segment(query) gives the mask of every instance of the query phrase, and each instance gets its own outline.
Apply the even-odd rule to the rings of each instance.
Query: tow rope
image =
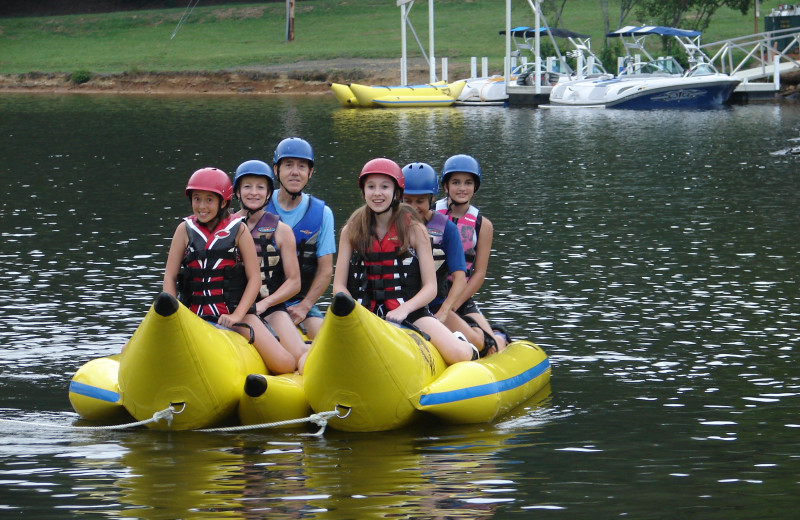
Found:
[[[183,412],[186,406],[185,402],[178,412],[172,405],[162,410],[155,412],[151,418],[136,422],[116,425],[98,426],[86,426],[64,425],[51,423],[33,422],[0,418],[0,423],[18,424],[20,425],[86,431],[120,430],[134,428],[161,421],[166,421],[167,426],[171,426],[174,416]],[[299,436],[313,436],[318,437],[322,436],[330,419],[335,418],[345,419],[350,413],[350,408],[342,416],[338,409],[330,411],[311,414],[307,417],[295,419],[250,425],[200,429],[195,431],[211,433],[248,431],[258,429],[272,428],[282,426],[310,422],[319,426],[319,431],[312,433],[300,433]]]

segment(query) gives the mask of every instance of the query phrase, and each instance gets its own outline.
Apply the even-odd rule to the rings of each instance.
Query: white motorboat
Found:
[[[592,54],[588,35],[557,28],[539,27],[540,38],[549,37],[558,56],[547,58],[546,65],[542,63],[541,85],[555,85],[558,80],[565,76],[574,77],[578,72],[572,69],[558,49],[554,37],[567,39],[575,50],[571,52],[580,57],[578,66],[583,68],[582,73],[587,76],[590,71],[596,73],[606,73],[599,60]],[[492,76],[476,77],[466,79],[466,85],[454,104],[461,105],[503,105],[507,99],[505,75],[493,75]],[[509,83],[532,85],[535,80],[535,58],[536,54],[535,43],[536,29],[528,26],[518,26],[510,30],[516,49],[513,55],[517,58],[526,58],[523,63],[515,68],[510,75]],[[502,30],[498,34],[505,35],[506,31]],[[526,59],[533,59],[529,63]]]
[[[718,72],[707,60],[706,56],[699,50],[700,31],[691,31],[659,26],[626,27],[608,34],[608,37],[630,37],[632,41],[624,42],[627,52],[625,66],[618,76],[604,75],[579,79],[562,78],[553,88],[550,94],[550,105],[555,106],[567,106],[646,109],[673,108],[702,108],[718,106],[725,103],[741,80]],[[643,43],[645,37],[652,34],[675,37],[687,53],[691,67],[686,72],[673,57],[653,59],[645,49]],[[632,49],[641,52],[648,60],[640,61],[630,53]]]

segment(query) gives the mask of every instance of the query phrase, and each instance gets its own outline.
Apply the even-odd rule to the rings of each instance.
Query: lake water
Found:
[[[794,518],[800,492],[800,268],[800,156],[779,153],[800,143],[800,106],[756,104],[706,111],[643,112],[482,107],[390,110],[342,110],[330,96],[279,98],[2,95],[0,99],[0,234],[0,419],[0,439],[0,518],[302,518],[325,519],[396,518]],[[316,149],[317,169],[308,188],[333,206],[338,229],[360,200],[355,177],[366,160],[385,155],[400,162],[426,161],[438,170],[448,155],[470,152],[482,163],[483,181],[476,203],[495,226],[494,254],[480,300],[489,319],[507,324],[514,337],[532,339],[549,353],[553,367],[550,393],[494,423],[351,435],[329,429],[322,438],[301,437],[298,430],[268,430],[236,434],[137,431],[103,432],[68,429],[77,419],[67,400],[67,386],[75,370],[86,361],[117,352],[136,327],[159,290],[170,238],[179,218],[191,212],[182,190],[191,171],[210,164],[231,172],[245,159],[270,159],[277,141],[291,134],[306,137]]]

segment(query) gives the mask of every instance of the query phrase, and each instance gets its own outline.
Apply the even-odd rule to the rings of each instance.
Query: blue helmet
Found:
[[[449,157],[445,162],[441,172],[441,185],[445,184],[450,174],[455,173],[471,173],[475,178],[475,193],[479,188],[481,180],[481,169],[476,159],[469,155],[464,154],[460,154]]]
[[[233,180],[233,189],[234,193],[237,191],[240,178],[246,175],[252,175],[263,176],[267,178],[270,192],[274,191],[274,175],[271,167],[263,161],[257,160],[249,160],[240,164],[236,169]]]
[[[314,153],[310,144],[304,139],[297,137],[291,137],[283,140],[278,144],[274,152],[273,159],[273,165],[277,165],[281,159],[288,157],[304,159],[308,160],[312,168],[314,164]]]
[[[417,195],[430,194],[435,196],[438,192],[439,187],[437,180],[437,175],[435,171],[428,163],[416,162],[405,166],[402,170],[405,180],[405,185],[404,194],[413,195]]]

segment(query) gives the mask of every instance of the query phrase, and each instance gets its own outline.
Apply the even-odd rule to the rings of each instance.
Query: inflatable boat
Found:
[[[342,106],[349,107],[417,107],[444,106],[452,105],[459,96],[465,85],[465,81],[461,80],[451,83],[440,82],[429,84],[398,86],[372,86],[353,83],[348,85],[336,83],[329,84],[335,96]]]
[[[107,422],[146,421],[171,406],[175,411],[170,421],[149,422],[148,428],[177,430],[200,429],[228,425],[249,425],[295,421],[314,413],[339,412],[327,425],[338,430],[364,432],[397,429],[422,418],[435,416],[448,423],[475,423],[492,421],[524,402],[549,384],[551,364],[543,350],[528,341],[514,341],[501,352],[477,361],[462,362],[447,366],[434,346],[419,331],[398,327],[379,318],[341,292],[335,296],[308,354],[304,374],[270,375],[255,348],[240,334],[201,319],[167,293],[160,294],[120,354],[91,360],[77,370],[69,386],[69,399],[76,412],[85,420]]]
[[[530,398],[549,383],[551,370],[548,357],[541,348],[527,341],[513,341],[501,352],[476,361],[460,362],[447,367],[438,351],[420,332],[396,326],[379,318],[344,294],[339,292],[334,298],[306,360],[304,378],[306,396],[314,411],[340,409],[346,417],[331,419],[329,427],[347,431],[379,431],[399,428],[425,417],[435,416],[449,423],[475,423],[492,421]]]
[[[303,391],[302,376],[295,374],[269,375],[261,357],[247,339],[235,332],[206,321],[192,312],[167,293],[160,293],[120,354],[92,360],[80,367],[73,377],[69,389],[69,399],[74,409],[83,419],[118,423],[123,416],[143,422],[171,405],[177,412],[170,423],[160,421],[147,424],[149,428],[178,430],[198,429],[231,424],[247,424],[283,421],[306,416],[311,412]]]

